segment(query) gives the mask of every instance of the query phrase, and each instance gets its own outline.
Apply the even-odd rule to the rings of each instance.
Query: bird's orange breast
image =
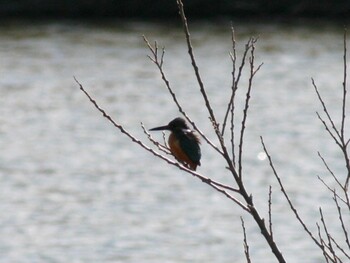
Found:
[[[198,164],[194,163],[186,154],[181,148],[179,140],[176,137],[172,132],[169,137],[168,143],[170,148],[171,152],[175,158],[185,166],[195,171]]]

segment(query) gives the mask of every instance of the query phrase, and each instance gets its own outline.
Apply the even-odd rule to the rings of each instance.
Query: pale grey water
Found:
[[[155,67],[146,57],[148,53],[141,37],[144,33],[151,41],[158,40],[159,44],[166,47],[165,70],[184,107],[202,130],[215,141],[190,65],[181,28],[159,23],[108,23],[98,24],[66,21],[59,23],[9,23],[0,27],[0,150],[0,262],[244,262],[240,216],[244,216],[253,262],[276,262],[251,218],[239,208],[198,180],[163,163],[133,144],[108,123],[79,90],[73,79],[74,75],[109,113],[135,135],[146,140],[140,126],[141,121],[149,128],[165,124],[174,117],[179,115],[166,90]],[[259,136],[263,136],[283,180],[301,214],[314,231],[318,218],[318,206],[325,208],[329,222],[338,219],[328,193],[316,176],[322,175],[327,182],[333,183],[316,154],[321,151],[339,175],[344,172],[340,153],[325,132],[314,112],[320,109],[309,78],[314,77],[331,108],[331,112],[339,117],[342,75],[342,26],[322,24],[314,25],[286,25],[234,23],[240,50],[250,35],[259,35],[256,60],[265,64],[256,77],[248,122],[244,172],[247,186],[263,216],[267,216],[268,185],[272,185],[274,190],[273,201],[275,236],[288,262],[322,262],[321,254],[298,225],[281,194],[266,160],[259,161],[258,156],[262,149]],[[229,22],[218,25],[199,23],[192,27],[194,47],[205,85],[218,117],[222,118],[228,97],[231,78],[231,66],[228,54],[231,48]],[[221,160],[209,146],[202,144],[203,158],[200,173],[228,183],[232,182]],[[335,225],[330,229],[335,236],[340,229]],[[162,140],[160,133],[154,137]]]

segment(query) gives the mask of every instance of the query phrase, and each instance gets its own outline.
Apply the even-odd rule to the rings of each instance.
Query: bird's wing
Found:
[[[200,164],[201,152],[199,145],[199,140],[195,134],[191,131],[185,131],[183,132],[179,141],[181,147],[190,160],[197,164]]]

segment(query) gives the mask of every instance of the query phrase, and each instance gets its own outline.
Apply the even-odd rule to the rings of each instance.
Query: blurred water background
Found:
[[[253,220],[237,206],[195,178],[172,167],[150,155],[119,132],[96,110],[79,89],[73,78],[75,76],[107,112],[133,134],[148,142],[140,126],[141,121],[148,128],[166,124],[179,114],[164,85],[157,70],[147,57],[149,53],[142,39],[145,34],[151,42],[155,40],[166,49],[164,69],[182,105],[204,133],[217,143],[190,64],[182,30],[180,24],[163,22],[79,22],[72,20],[57,22],[33,22],[12,20],[1,24],[0,29],[0,243],[0,262],[244,262],[243,239],[240,217],[245,219],[252,262],[276,262]],[[237,48],[240,58],[245,43],[250,36],[259,36],[256,51],[256,64],[265,63],[255,78],[247,126],[244,157],[244,180],[261,214],[267,218],[268,187],[272,184],[274,236],[288,262],[322,262],[322,255],[296,221],[281,193],[266,159],[260,158],[262,150],[259,136],[263,136],[277,169],[300,213],[312,230],[317,231],[315,222],[319,220],[319,206],[323,207],[329,223],[339,218],[329,193],[318,179],[318,174],[333,187],[333,181],[317,155],[318,150],[322,153],[335,173],[343,180],[345,172],[341,154],[317,118],[315,111],[322,111],[311,83],[313,76],[338,124],[340,119],[342,85],[343,26],[324,22],[308,23],[304,22],[275,24],[250,23],[237,21],[232,23],[236,30]],[[232,65],[229,55],[232,47],[229,20],[218,23],[198,22],[190,24],[195,53],[207,92],[219,119],[223,118],[230,90]],[[229,184],[233,181],[220,157],[204,142],[200,173]],[[246,73],[240,85],[237,109],[241,112],[247,82]],[[334,236],[340,236],[340,226],[334,224],[329,227]],[[160,132],[153,135],[158,140],[163,140]]]

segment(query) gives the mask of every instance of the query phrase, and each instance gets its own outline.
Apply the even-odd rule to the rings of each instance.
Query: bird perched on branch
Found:
[[[150,131],[167,130],[171,131],[168,141],[169,146],[172,154],[176,159],[186,167],[190,169],[195,171],[198,165],[200,165],[201,151],[199,146],[200,142],[198,137],[194,133],[188,126],[183,118],[176,118],[167,125],[154,128],[150,129]]]

